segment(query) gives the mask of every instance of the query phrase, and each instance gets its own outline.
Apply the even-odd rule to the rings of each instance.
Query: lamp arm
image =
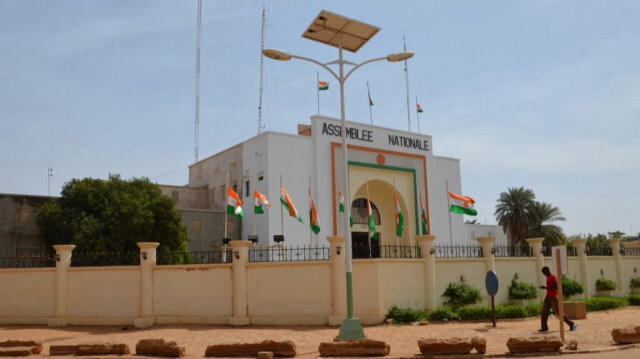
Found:
[[[316,60],[309,58],[292,54],[290,54],[291,58],[294,58],[314,63],[320,66],[332,74],[336,80],[340,81],[340,79],[338,75],[330,68],[324,64]]]
[[[344,81],[346,81],[349,76],[357,69],[362,66],[369,63],[378,61],[385,60],[388,58],[386,57],[378,57],[380,58],[376,58],[368,60],[367,60],[355,66],[348,72],[344,78]]]

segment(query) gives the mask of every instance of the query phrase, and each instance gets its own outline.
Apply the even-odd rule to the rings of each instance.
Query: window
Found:
[[[367,204],[366,198],[360,198],[353,201],[351,207],[351,213],[355,224],[368,224],[369,222]],[[370,202],[373,214],[374,220],[374,225],[380,225],[380,217],[379,212],[376,205],[372,202]]]
[[[258,181],[263,181],[264,177],[263,179],[263,175],[259,175],[258,177]]]
[[[233,190],[237,193],[238,191],[238,187],[237,183],[234,183],[232,186]]]
[[[192,231],[195,233],[200,233],[201,231],[201,220],[199,219],[194,219],[192,222]]]
[[[214,188],[210,190],[210,200],[212,204],[215,204],[215,193],[216,189],[214,186]]]
[[[226,185],[222,185],[220,188],[221,193],[220,197],[221,201],[225,201],[226,196],[227,194]]]
[[[245,182],[245,197],[249,197],[250,191],[250,182],[251,181],[247,180]]]
[[[180,197],[180,193],[177,191],[172,191],[171,194],[172,199],[177,203],[179,202]]]

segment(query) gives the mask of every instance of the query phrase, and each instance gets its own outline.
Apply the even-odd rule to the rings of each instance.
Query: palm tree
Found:
[[[560,245],[567,244],[566,237],[561,227],[550,223],[553,222],[567,220],[562,215],[558,207],[552,206],[551,204],[535,201],[529,210],[529,217],[530,221],[528,230],[525,234],[527,238],[540,237],[545,237],[543,244],[546,248],[550,248],[555,245]]]
[[[497,202],[495,213],[496,219],[506,233],[511,246],[524,246],[528,245],[524,241],[529,222],[529,208],[534,204],[535,195],[531,189],[515,188],[509,188],[507,192],[502,192]]]

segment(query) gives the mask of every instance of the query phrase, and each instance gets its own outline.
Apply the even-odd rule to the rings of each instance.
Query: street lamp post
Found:
[[[347,318],[343,320],[338,338],[344,340],[366,338],[359,319],[354,316],[353,300],[352,259],[352,243],[349,222],[350,207],[351,203],[349,193],[347,146],[345,106],[344,83],[355,70],[368,63],[384,60],[391,62],[396,62],[405,60],[411,58],[414,54],[411,52],[405,51],[391,54],[385,57],[381,57],[367,60],[359,64],[355,64],[343,60],[342,38],[338,39],[339,59],[335,61],[324,64],[316,60],[309,58],[292,54],[285,51],[274,49],[265,49],[262,53],[269,58],[283,61],[287,61],[293,58],[311,62],[320,66],[333,75],[340,85],[341,127],[342,150],[344,159],[343,168],[344,178],[342,187],[346,198],[343,225],[343,231],[345,238],[346,286],[347,308]],[[339,74],[336,74],[328,65],[336,63],[339,65]],[[345,76],[344,72],[344,64],[349,64],[354,66]]]

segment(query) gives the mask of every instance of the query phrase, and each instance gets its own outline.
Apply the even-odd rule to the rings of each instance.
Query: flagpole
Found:
[[[255,200],[255,172],[252,177],[253,177],[252,181],[254,185],[254,207],[253,224],[253,234],[255,237],[256,233],[256,217]]]
[[[369,104],[370,113],[370,117],[371,125],[373,125],[372,116],[372,103],[369,88],[369,84],[367,80],[367,88]]]
[[[317,72],[317,79],[316,83],[317,95],[317,114],[319,117],[319,95],[320,91],[319,86],[319,72]]]
[[[224,230],[224,238],[227,238],[228,232],[227,218],[228,214],[227,208],[228,203],[225,206],[225,211]],[[226,201],[228,202],[228,194],[229,186],[229,181],[230,171],[228,171],[227,174],[226,179],[227,199]]]
[[[313,242],[313,232],[312,227],[313,223],[312,212],[311,193],[311,178],[309,175],[309,202],[310,224],[309,228],[310,234],[310,246],[309,244],[310,252]]]
[[[417,115],[416,113],[417,121],[419,135],[421,133],[420,129],[419,114],[418,108],[417,97],[415,98],[416,100],[416,107]]]
[[[453,244],[452,228],[451,219],[451,212],[450,210],[451,206],[449,193],[448,180],[446,180],[446,186],[447,194],[446,194],[448,202],[448,210],[449,208],[448,215],[449,220],[450,236],[450,242],[452,246]]]
[[[366,177],[366,181],[367,199],[367,206],[368,204],[367,212],[369,212],[370,205],[369,186],[368,181],[368,177]],[[368,249],[370,258],[372,257],[371,238],[370,233],[370,229],[368,225],[367,224],[368,232],[368,244],[369,248]],[[367,214],[368,217],[372,214],[368,213]],[[369,217],[368,220],[370,220]]]
[[[283,207],[282,205],[280,206],[281,212],[281,233],[284,238],[283,217]],[[281,189],[280,191],[282,195],[283,182],[282,178],[282,174],[280,174],[280,184]]]
[[[396,203],[397,197],[396,188],[396,184],[395,177],[393,181],[394,191],[394,210],[395,216],[397,216],[398,215],[396,211]],[[400,237],[398,234],[398,218],[396,217],[396,227],[397,247],[398,247],[397,250],[401,249],[400,248]]]

